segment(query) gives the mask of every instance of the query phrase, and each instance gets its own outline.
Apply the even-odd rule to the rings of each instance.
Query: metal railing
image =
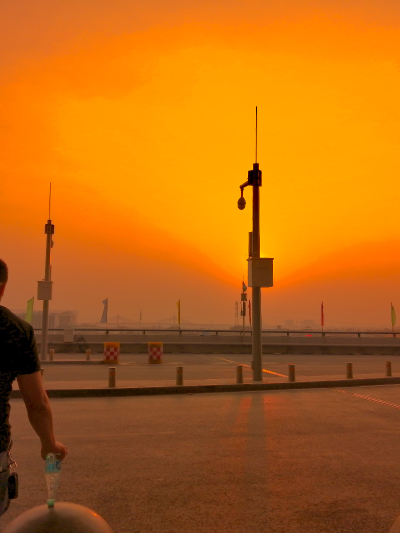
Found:
[[[49,328],[48,332],[63,332],[67,329],[73,329],[75,333],[80,332],[91,332],[108,334],[112,332],[128,333],[129,332],[137,332],[143,335],[156,333],[169,334],[177,334],[181,335],[188,334],[205,334],[218,336],[220,334],[240,335],[247,334],[252,335],[252,329],[241,330],[237,329],[233,330],[219,329],[167,329],[145,328],[106,328],[102,329],[77,327],[75,328]],[[396,337],[400,332],[390,331],[335,331],[289,330],[262,330],[262,336],[269,336],[315,336],[324,337],[331,336],[355,336],[359,337],[364,336],[387,336]],[[40,332],[42,328],[35,328],[34,331]]]

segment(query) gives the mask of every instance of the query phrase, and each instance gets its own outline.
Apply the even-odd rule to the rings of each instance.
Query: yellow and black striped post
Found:
[[[386,375],[387,377],[391,377],[392,376],[392,372],[391,361],[386,361]]]
[[[241,365],[237,365],[236,368],[236,383],[239,384],[243,384],[243,366]]]
[[[295,382],[295,365],[293,364],[289,364],[288,367],[288,374],[289,374],[288,378],[289,382]]]
[[[350,363],[347,363],[347,369],[346,378],[348,379],[352,379],[353,377],[353,365],[350,361]]]
[[[90,361],[91,359],[91,354],[92,350],[90,349],[86,349],[86,361]]]

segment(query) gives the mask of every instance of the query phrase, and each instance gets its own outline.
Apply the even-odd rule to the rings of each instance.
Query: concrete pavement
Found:
[[[147,356],[140,354],[122,354],[116,368],[116,388],[108,388],[108,365],[101,364],[101,359],[93,359],[85,365],[85,356],[73,354],[55,355],[55,360],[42,362],[45,386],[49,397],[70,397],[121,396],[173,394],[254,390],[264,390],[348,386],[358,386],[400,383],[400,375],[396,371],[398,366],[395,355],[392,359],[392,377],[385,377],[387,357],[362,355],[355,356],[301,355],[274,354],[263,358],[263,384],[252,381],[251,355],[241,354],[216,355],[206,354],[164,354],[164,363],[160,365],[148,365]],[[296,378],[294,383],[288,381],[288,361],[296,362]],[[183,387],[176,386],[176,367],[183,365]],[[243,368],[243,385],[236,385],[236,367],[240,364]],[[348,360],[354,361],[353,373],[354,379],[346,379],[346,367]],[[17,382],[14,382],[13,397],[20,397]]]
[[[69,455],[63,465],[59,499],[85,505],[100,513],[111,525],[115,533],[252,533],[257,532],[290,533],[388,533],[390,526],[400,512],[400,465],[398,459],[398,443],[400,436],[400,385],[377,387],[191,395],[124,398],[68,399],[52,400],[57,438],[69,447]],[[39,457],[39,442],[29,425],[22,400],[12,400],[11,419],[14,443],[14,455],[19,464],[20,496],[0,521],[1,528],[22,511],[46,501],[43,461]]]

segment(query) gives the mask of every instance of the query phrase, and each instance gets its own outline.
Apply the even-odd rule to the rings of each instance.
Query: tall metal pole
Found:
[[[261,307],[261,288],[252,286],[252,297],[253,301],[252,310],[253,327],[252,342],[253,366],[253,381],[262,381],[262,330]],[[252,252],[252,257],[256,259],[260,258],[260,211],[259,170],[259,164],[254,162],[253,167],[253,232],[252,237],[253,241]]]
[[[253,165],[253,169],[248,172],[248,180],[240,186],[241,192],[241,196],[238,201],[238,208],[241,210],[245,208],[246,202],[243,196],[243,189],[248,186],[253,186],[253,229],[251,239],[251,250],[249,250],[249,258],[252,262],[249,264],[249,268],[254,266],[253,260],[260,260],[260,191],[259,189],[262,184],[262,173],[259,168],[257,160],[257,106],[256,108],[256,141],[255,162]],[[252,345],[253,367],[253,381],[262,381],[262,329],[261,306],[261,286],[257,285],[254,279],[252,279],[252,297],[253,301],[252,310]],[[263,283],[258,279],[258,284]],[[261,285],[264,286],[273,286],[271,285]]]
[[[243,343],[245,340],[245,310],[246,302],[242,302],[242,307],[243,323]]]

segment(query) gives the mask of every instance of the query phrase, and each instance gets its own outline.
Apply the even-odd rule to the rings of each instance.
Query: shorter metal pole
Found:
[[[387,377],[391,377],[392,376],[392,372],[391,361],[386,361],[386,375]]]
[[[347,373],[346,378],[348,379],[352,379],[353,377],[353,369],[352,365],[354,365],[350,362],[351,363],[347,363]]]
[[[177,367],[176,384],[178,386],[182,386],[183,384],[183,367]]]
[[[42,326],[41,336],[41,340],[40,355],[41,360],[47,360],[48,350],[48,324],[49,304],[49,300],[43,300]]]
[[[91,354],[92,350],[90,349],[86,349],[86,361],[90,361],[91,359]]]
[[[241,365],[237,365],[236,370],[236,383],[239,384],[243,384],[243,366]]]
[[[49,361],[53,361],[54,359],[54,349],[50,349],[49,352]]]
[[[289,374],[288,378],[289,382],[295,382],[295,364],[289,364],[288,366]]]
[[[110,367],[109,370],[109,387],[115,387],[116,385],[116,368],[114,367]]]

